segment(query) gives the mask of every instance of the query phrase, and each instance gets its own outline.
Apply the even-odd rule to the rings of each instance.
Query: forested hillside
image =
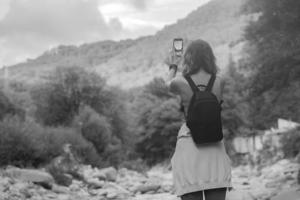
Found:
[[[263,129],[273,125],[277,118],[285,118],[300,122],[300,28],[300,2],[296,0],[281,1],[279,0],[266,0],[262,1],[258,0],[250,0],[246,5],[244,11],[249,13],[261,13],[259,19],[248,26],[245,32],[245,37],[247,41],[247,45],[245,49],[247,53],[242,62],[241,67],[246,70],[250,74],[248,78],[249,80],[246,86],[249,90],[248,99],[251,107],[251,114],[249,117],[252,121],[252,125],[257,128]]]
[[[135,44],[140,40],[125,40],[120,42],[110,41],[103,41],[97,42],[90,44],[85,44],[78,46],[71,46],[61,45],[55,48],[49,50],[45,52],[40,56],[35,59],[29,59],[23,63],[17,64],[8,68],[6,76],[10,79],[17,80],[23,83],[33,83],[42,79],[50,73],[53,70],[57,67],[68,66],[77,66],[85,68],[90,68],[93,66],[98,65],[105,62],[111,58],[119,54],[126,49]]]

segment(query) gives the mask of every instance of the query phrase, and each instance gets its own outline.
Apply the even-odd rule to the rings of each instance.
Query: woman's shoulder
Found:
[[[170,83],[170,91],[174,93],[180,93],[185,89],[187,88],[188,84],[188,83],[185,78],[181,75],[180,75],[173,78]],[[214,88],[217,90],[222,90],[224,86],[225,82],[225,80],[223,76],[217,73],[214,85]]]

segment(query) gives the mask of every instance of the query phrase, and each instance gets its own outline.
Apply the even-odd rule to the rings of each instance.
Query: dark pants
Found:
[[[218,189],[214,189],[204,190],[204,192],[205,200],[225,200],[226,194],[226,189],[228,188],[216,188]],[[203,191],[198,191],[196,192],[188,193],[181,196],[181,200],[203,200]]]

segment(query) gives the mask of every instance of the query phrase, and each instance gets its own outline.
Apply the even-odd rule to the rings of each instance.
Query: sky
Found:
[[[134,39],[141,36],[152,35],[162,28],[166,25],[174,23],[179,19],[183,18],[200,6],[208,2],[210,0],[0,0],[0,67],[7,66],[21,62],[29,58],[33,58],[41,54],[45,51],[61,44],[70,45],[78,45],[86,43],[110,39],[111,40],[118,40],[130,38]]]

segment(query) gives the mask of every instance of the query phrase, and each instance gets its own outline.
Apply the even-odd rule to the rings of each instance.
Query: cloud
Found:
[[[107,37],[111,34],[110,27],[105,22],[97,7],[97,1],[93,0],[85,1],[81,0],[77,1],[59,0],[14,0],[10,2],[10,10],[2,20],[0,23],[0,36],[9,37],[13,35],[21,36],[23,34],[27,34],[40,35],[46,38],[57,41],[70,42],[76,42],[80,39],[89,39],[87,40],[102,39]],[[94,38],[96,34],[98,38]]]
[[[0,20],[6,15],[9,9],[9,0],[1,0],[0,3]]]
[[[142,10],[142,11],[146,10],[152,5],[155,3],[155,0],[99,0],[99,4],[102,5],[116,4],[120,5],[120,4],[128,6],[126,7],[131,7],[137,10]]]
[[[119,39],[122,34],[123,28],[122,24],[119,19],[115,18],[106,23],[98,8],[98,0],[12,0],[6,3],[6,8],[6,14],[0,18],[0,67],[4,64],[8,65],[14,63],[29,57],[36,56],[51,47],[61,44],[77,44],[86,42],[90,42],[108,39]]]
[[[144,0],[131,0],[131,3],[137,8],[142,10],[146,10],[149,2],[149,0],[148,1]]]

